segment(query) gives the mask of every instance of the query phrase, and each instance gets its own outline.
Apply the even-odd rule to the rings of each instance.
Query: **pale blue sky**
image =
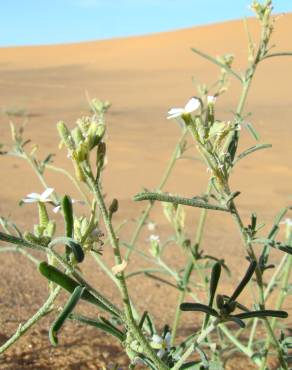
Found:
[[[248,0],[2,0],[0,16],[0,46],[49,44],[58,43],[76,42],[144,34],[165,31],[198,25],[218,22],[252,15],[247,6],[252,2]],[[292,12],[292,0],[274,0],[274,7],[276,12]]]

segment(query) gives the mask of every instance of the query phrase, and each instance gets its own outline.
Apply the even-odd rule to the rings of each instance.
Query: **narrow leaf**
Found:
[[[245,328],[246,325],[245,324],[241,319],[236,316],[229,316],[228,319],[228,321],[232,321],[236,323],[239,327],[244,328]]]
[[[240,294],[250,280],[257,266],[257,262],[252,260],[245,275],[232,295],[229,300],[230,301],[235,301],[236,299]]]
[[[232,75],[241,82],[243,82],[241,77],[234,71],[229,67],[223,63],[222,63],[215,58],[195,48],[191,48],[192,51],[202,57],[223,69],[227,72]]]
[[[49,337],[52,344],[52,345],[56,346],[58,344],[58,340],[57,336],[58,332],[61,328],[66,320],[77,304],[85,288],[80,286],[77,286],[74,290],[72,294],[59,315],[56,319],[51,326],[49,330]]]
[[[69,317],[69,319],[78,321],[87,325],[89,325],[97,328],[115,337],[121,341],[122,343],[125,339],[125,337],[124,333],[115,327],[110,323],[108,321],[106,322],[102,322],[98,320],[89,318],[82,315],[78,315],[72,314]]]
[[[259,135],[251,123],[247,122],[245,124],[248,130],[252,136],[256,141],[259,141],[260,140],[260,136]]]
[[[221,264],[218,262],[214,264],[211,275],[210,286],[210,291],[209,306],[212,307],[216,291],[220,277],[221,273]]]
[[[272,310],[259,310],[261,311],[256,311],[246,312],[234,315],[234,317],[240,318],[241,319],[245,319],[259,317],[271,317],[286,318],[288,317],[288,313],[284,311]]]
[[[180,305],[180,309],[183,311],[198,311],[203,312],[212,316],[218,317],[219,316],[216,310],[206,305],[197,303],[183,303]]]
[[[240,160],[249,155],[257,151],[268,148],[270,148],[273,146],[270,144],[259,144],[249,148],[243,152],[238,155],[234,162],[234,164],[236,163]]]

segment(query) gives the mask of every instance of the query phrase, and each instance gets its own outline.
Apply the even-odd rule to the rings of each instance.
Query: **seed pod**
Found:
[[[71,296],[67,302],[63,309],[51,326],[49,332],[49,338],[52,344],[52,345],[56,346],[58,343],[57,333],[61,328],[66,320],[77,304],[81,297],[85,289],[84,287],[78,286],[74,289],[74,290]]]
[[[41,274],[49,280],[55,283],[60,286],[64,289],[73,294],[74,289],[79,286],[78,282],[73,279],[64,273],[53,266],[48,264],[48,263],[44,261],[39,264],[38,268]],[[115,316],[119,315],[113,310],[94,296],[86,289],[82,292],[81,298],[86,301],[97,306]]]
[[[74,233],[74,229],[73,210],[71,198],[67,195],[65,195],[62,200],[62,201],[61,205],[64,217],[65,223],[65,235],[72,238]]]

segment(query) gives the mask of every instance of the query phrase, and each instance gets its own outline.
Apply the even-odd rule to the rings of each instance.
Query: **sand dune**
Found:
[[[88,113],[86,95],[110,100],[113,105],[107,118],[109,137],[108,167],[105,174],[105,187],[110,198],[114,196],[122,200],[119,218],[132,217],[134,212],[142,207],[133,204],[129,199],[143,187],[153,188],[157,185],[179,135],[179,130],[175,123],[166,120],[166,112],[170,106],[183,106],[189,97],[196,94],[195,86],[190,78],[209,83],[214,82],[219,70],[190,51],[190,47],[196,47],[215,56],[226,53],[235,54],[235,67],[242,71],[246,63],[247,52],[244,28],[242,21],[234,21],[225,23],[148,36],[66,45],[7,48],[0,48],[0,109],[25,108],[30,116],[26,130],[28,137],[39,144],[41,155],[51,152],[56,153],[58,139],[55,127],[56,122],[62,119],[71,126],[80,115]],[[232,183],[233,189],[243,191],[239,203],[243,215],[248,217],[251,211],[256,211],[269,224],[280,208],[292,202],[292,149],[291,145],[292,129],[292,58],[275,59],[264,62],[260,67],[252,88],[246,111],[254,112],[250,119],[261,134],[263,142],[271,142],[274,148],[243,161],[235,171]],[[43,189],[37,179],[30,173],[27,165],[14,158],[7,160],[0,158],[1,174],[1,190],[0,215],[12,215],[21,227],[30,227],[36,216],[32,208],[18,208],[17,203],[26,193]],[[30,267],[24,267],[16,256],[10,255],[0,269],[0,275],[5,277],[5,286],[0,285],[5,301],[0,301],[5,317],[9,317],[9,310],[14,301],[10,293],[24,284],[35,301],[40,302],[44,296],[43,290],[33,288],[32,279],[36,276]],[[182,161],[177,167],[165,190],[189,196],[199,194],[204,191],[208,177],[204,167],[198,162]],[[233,255],[230,260],[238,271],[242,271],[239,262],[243,252],[232,251],[239,241],[235,228],[227,218],[215,218],[207,222],[212,230],[208,232],[205,248],[216,251],[219,256],[226,253],[226,244]],[[292,14],[288,14],[278,19],[273,40],[276,45],[275,50],[291,50]],[[220,117],[232,117],[231,111],[235,109],[240,89],[237,81],[232,80],[230,92],[217,101],[217,110]],[[24,304],[15,315],[15,322],[8,324],[0,319],[0,330],[8,336],[21,320],[35,309],[35,305]],[[68,192],[68,184],[62,177],[48,173],[48,181],[61,193]],[[9,142],[9,119],[4,114],[0,118],[0,142]],[[90,350],[84,358],[84,369],[97,367],[88,367],[96,358],[101,342],[97,341],[96,352]],[[13,277],[9,267],[14,262],[27,276],[26,282],[20,277]],[[243,128],[242,133],[242,147],[253,146],[253,141]],[[70,169],[66,154],[62,152],[56,156],[56,162]],[[57,363],[60,369],[69,366],[58,348],[54,354],[58,354],[64,363]],[[258,31],[255,20],[250,19],[249,23],[253,35]],[[154,218],[162,221],[160,209],[156,208]],[[79,354],[67,348],[74,361],[78,359]],[[11,362],[15,353],[13,349],[4,360]],[[38,334],[47,345],[46,333]],[[19,348],[29,350],[24,340]],[[189,221],[190,226],[197,216],[195,212]],[[46,366],[49,370],[54,362],[53,358]],[[134,293],[139,297],[139,290],[133,286]],[[44,356],[48,356],[50,349],[44,349]],[[150,309],[155,309],[155,305],[148,301]],[[114,296],[113,289],[109,287],[109,295]],[[17,293],[21,301],[25,293]],[[41,359],[37,356],[35,364],[40,364]],[[4,361],[3,369],[10,369]],[[23,119],[15,118],[19,124]]]

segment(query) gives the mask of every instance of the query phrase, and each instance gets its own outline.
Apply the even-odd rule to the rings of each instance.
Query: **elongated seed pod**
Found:
[[[80,299],[83,292],[84,292],[85,288],[80,286],[77,286],[74,290],[72,294],[59,315],[56,319],[51,326],[49,330],[49,338],[52,345],[56,346],[58,343],[58,339],[57,335],[59,330],[60,330],[64,323],[77,304]]]
[[[65,235],[68,237],[72,238],[74,233],[74,227],[73,229],[74,224],[73,217],[73,210],[71,198],[67,195],[65,195],[62,200],[62,202],[61,204],[65,222]]]
[[[64,289],[71,293],[73,292],[75,288],[80,285],[76,281],[55,267],[51,265],[44,261],[40,263],[38,268],[41,274],[47,278],[48,280],[53,282],[60,286]],[[108,312],[117,317],[119,317],[119,313],[104,303],[94,296],[86,289],[85,289],[82,294],[81,298],[86,301],[99,307],[105,311]]]
[[[135,196],[134,197],[134,201],[140,201],[144,200],[157,201],[167,202],[189,206],[194,207],[215,210],[227,212],[231,211],[225,207],[218,205],[214,205],[207,202],[198,197],[191,198],[187,198],[175,196],[172,196],[167,194],[151,192],[147,192],[143,193],[140,193]]]

